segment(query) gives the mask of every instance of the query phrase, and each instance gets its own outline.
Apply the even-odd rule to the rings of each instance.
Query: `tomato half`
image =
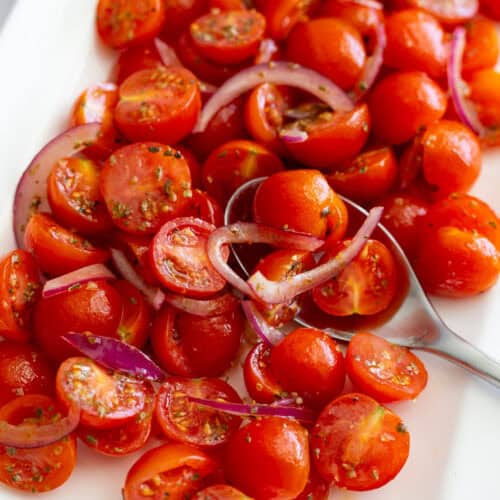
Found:
[[[128,48],[120,52],[116,66],[117,66],[117,82],[119,86],[122,83],[130,76],[134,73],[146,69],[155,69],[164,65],[159,53],[154,42],[148,42],[140,45]],[[118,93],[116,88],[116,103],[118,100]]]
[[[419,8],[437,17],[437,19],[447,25],[462,23],[468,20],[477,13],[477,0],[447,0],[443,1],[429,0],[392,0],[392,6],[396,8]]]
[[[470,98],[473,102],[476,108],[479,117],[482,123],[492,131],[500,129],[500,95],[497,90],[500,84],[500,72],[492,70],[483,70],[474,73],[469,80]]]
[[[466,23],[467,39],[463,57],[463,71],[466,73],[484,69],[491,69],[495,67],[499,56],[500,42],[495,23],[487,19],[473,19]]]
[[[207,11],[209,6],[208,0],[164,0],[166,11],[166,19],[162,30],[161,37],[169,41],[175,41],[183,31],[189,28],[190,24]]]
[[[251,500],[251,498],[243,494],[242,492],[231,486],[223,484],[219,484],[210,486],[200,491],[195,495],[194,500]]]
[[[200,219],[215,227],[219,227],[224,225],[224,213],[219,203],[211,196],[207,193],[199,189],[195,189],[186,209],[182,215],[185,217]]]
[[[310,474],[308,480],[304,489],[300,495],[295,500],[328,500],[329,498],[330,484],[322,478],[319,475],[316,471],[314,464],[311,459],[311,465]]]

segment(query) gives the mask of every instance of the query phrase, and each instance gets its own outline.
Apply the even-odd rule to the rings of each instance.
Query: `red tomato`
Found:
[[[339,166],[352,159],[359,154],[366,143],[370,133],[371,125],[370,115],[366,104],[360,104],[350,112],[338,112],[324,111],[311,118],[300,120],[298,124],[300,128],[307,132],[308,138],[302,142],[286,144],[288,150],[295,159],[307,166],[317,168],[330,168]]]
[[[30,337],[32,308],[40,298],[42,285],[40,279],[40,271],[34,257],[24,250],[15,250],[4,256],[0,263],[0,335],[7,339],[25,341]]]
[[[189,25],[208,10],[209,6],[208,0],[164,0],[166,11],[166,19],[161,36],[166,39],[172,42],[176,40],[182,32],[189,28]]]
[[[27,225],[24,238],[26,248],[33,253],[42,271],[52,276],[59,276],[76,270],[88,265],[107,262],[109,255],[108,251],[96,247],[87,240],[56,223],[49,214],[35,213],[30,219]]]
[[[213,151],[205,162],[202,171],[203,185],[208,193],[214,197],[220,204],[224,206],[236,189],[246,182],[259,177],[267,176],[284,169],[283,164],[279,157],[264,147],[256,143],[244,140],[236,140],[222,145]]]
[[[382,148],[366,151],[355,158],[347,168],[335,171],[327,177],[329,183],[334,190],[340,194],[355,201],[362,203],[373,201],[389,192],[397,179],[398,169],[397,160],[390,146]]]
[[[387,402],[414,399],[420,394],[427,384],[427,371],[420,359],[407,349],[393,344],[382,338],[369,333],[357,333],[350,341],[346,354],[346,367],[349,378],[359,390],[381,402]]]
[[[163,368],[169,373],[176,375],[188,377],[207,376],[218,376],[226,370],[237,355],[244,327],[244,319],[240,310],[236,309],[223,315],[207,317],[199,317],[185,313],[178,312],[172,308],[166,306],[158,315],[153,326],[151,340],[155,354]]]
[[[181,444],[166,444],[148,451],[137,460],[127,474],[124,487],[122,491],[124,500],[142,500],[146,497],[179,500],[192,497],[196,492],[211,483],[215,482],[215,477],[220,465],[212,458],[202,451],[192,446]]]
[[[252,500],[251,498],[245,495],[240,491],[236,489],[231,486],[223,484],[219,484],[217,485],[213,485],[201,490],[194,496],[194,500]],[[217,1],[220,3],[220,0]]]
[[[99,189],[99,183],[100,171],[98,166],[95,162],[83,158],[71,157],[59,160],[54,166],[47,180],[47,193],[50,206],[55,218],[67,227],[71,228],[83,234],[91,236],[106,233],[112,229],[112,224]]]
[[[463,58],[463,71],[466,73],[484,69],[491,69],[495,67],[499,56],[499,37],[497,32],[495,23],[487,19],[474,19],[467,22],[465,26],[467,31],[467,40]]]
[[[343,355],[338,345],[323,331],[311,328],[298,328],[289,334],[271,350],[271,369],[279,383],[287,392],[297,392],[307,405],[317,409],[322,408],[342,391],[345,381],[345,371]]]
[[[398,144],[408,141],[418,132],[432,123],[442,118],[446,110],[447,99],[440,87],[423,72],[398,72],[387,76],[376,85],[371,93],[368,101],[371,114],[374,133],[382,141],[389,144]]]
[[[392,0],[393,7],[398,8],[419,8],[437,17],[438,20],[448,25],[461,23],[471,18],[470,14],[474,15],[474,5],[477,5],[477,0],[447,0],[443,1],[429,0]]]
[[[113,221],[120,229],[133,234],[146,234],[155,233],[163,223],[177,216],[184,209],[192,195],[189,168],[181,153],[167,146],[157,143],[148,142],[129,145],[118,150],[107,159],[101,174],[101,191]]]
[[[121,52],[120,52],[117,63],[117,82],[119,86],[131,75],[136,72],[146,69],[155,69],[164,65],[159,53],[154,42],[150,42],[128,48]],[[118,100],[118,94],[115,100]]]
[[[500,21],[500,4],[498,4],[497,0],[481,0],[479,1],[481,9],[485,14],[494,19]]]
[[[384,64],[402,70],[426,72],[429,76],[439,79],[444,77],[448,55],[447,42],[444,30],[434,16],[418,9],[409,9],[393,13],[387,17],[385,24],[387,36],[387,44],[384,54]]]
[[[323,74],[332,80],[344,90],[348,90],[352,88],[359,78],[365,62],[366,56],[362,38],[356,29],[349,23],[339,18],[327,17],[312,20],[296,25],[287,40],[287,59],[311,68]]]
[[[191,184],[192,188],[197,188],[201,186],[201,166],[196,156],[191,150],[186,147],[181,145],[177,145],[176,148],[182,155],[188,164],[189,169],[191,178]]]
[[[351,393],[342,396],[331,402],[321,413],[313,430],[311,440],[312,455],[318,471],[323,478],[339,487],[359,491],[374,489],[384,485],[395,477],[406,462],[409,452],[409,434],[399,417],[390,410],[382,406],[371,398],[363,394]]]
[[[29,394],[41,394],[52,395],[54,392],[54,372],[47,358],[35,347],[29,344],[7,340],[0,342],[0,407],[17,397]]]
[[[76,458],[76,440],[72,434],[49,445],[36,448],[16,448],[0,446],[0,482],[16,489],[34,493],[51,491],[66,482],[71,475],[75,466]],[[0,408],[0,420],[16,425],[29,423],[35,427],[52,423],[61,417],[61,409],[56,401],[50,397],[43,395],[32,394],[17,398]]]
[[[195,189],[187,207],[182,215],[185,217],[195,218],[200,219],[216,227],[224,226],[224,214],[222,209],[218,202],[211,196],[207,193],[199,189]]]
[[[165,20],[165,9],[164,0],[99,0],[97,8],[97,15],[96,20],[97,26],[97,30],[103,42],[113,48],[121,48],[137,44],[144,41],[151,39],[159,33]]]
[[[470,98],[474,103],[480,119],[483,125],[494,131],[500,129],[500,94],[497,89],[500,88],[500,72],[492,70],[485,70],[474,73],[469,81],[470,94]]]
[[[119,89],[119,101],[115,110],[115,122],[120,131],[131,141],[156,141],[168,144],[174,144],[180,141],[190,133],[196,122],[201,106],[201,98],[198,80],[190,71],[181,67],[171,66],[152,69],[147,69],[134,73],[123,82]]]
[[[225,474],[229,482],[247,494],[257,499],[278,499],[282,500],[295,499],[305,487],[309,473],[310,463],[307,431],[295,421],[274,417],[269,417],[253,421],[238,430],[231,438],[225,450]]]
[[[48,298],[41,299],[35,306],[33,317],[33,327],[34,337],[37,343],[48,357],[55,361],[60,362],[68,357],[76,355],[77,351],[68,345],[61,337],[68,332],[90,332],[96,335],[119,337],[117,330],[121,321],[123,304],[121,296],[112,286],[105,282],[91,282],[58,295]]]
[[[328,500],[329,496],[330,484],[320,477],[312,463],[311,464],[310,474],[305,488],[302,492],[295,500]]]
[[[71,118],[71,125],[80,125],[99,122],[101,125],[98,137],[93,144],[84,150],[86,155],[97,160],[104,160],[116,149],[121,145],[124,141],[114,126],[114,110],[118,101],[118,90],[116,85],[112,83],[106,82],[93,85],[86,89],[80,96],[75,103]]]
[[[214,268],[209,260],[206,248],[208,238],[216,227],[200,219],[186,217],[172,220],[163,225],[154,238],[150,250],[150,256],[151,268],[162,285],[175,292],[195,297],[204,298],[221,291],[226,286],[226,281]],[[225,255],[226,261],[229,256],[229,249],[226,249]]]
[[[218,64],[235,64],[243,62],[257,54],[260,42],[264,35],[266,26],[266,20],[261,14],[253,10],[235,10],[209,13],[199,18],[190,25],[190,35],[200,55],[209,60]]]
[[[366,243],[362,251],[338,276],[313,290],[313,300],[319,308],[327,313],[335,316],[364,315],[372,315],[387,309],[396,295],[398,283],[396,264],[393,256],[387,247],[379,241],[369,239]],[[328,248],[320,263],[330,260],[336,256],[351,240],[336,243],[333,247]]]
[[[193,397],[211,400],[241,403],[241,399],[235,390],[227,383],[217,378],[187,379],[176,377],[171,377],[160,387],[155,413],[156,418],[166,438],[177,442],[210,448],[222,446],[227,443],[231,436],[239,427],[241,423],[241,418],[193,403],[188,398]]]

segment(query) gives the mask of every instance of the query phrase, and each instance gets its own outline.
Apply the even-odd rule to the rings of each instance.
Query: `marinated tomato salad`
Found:
[[[474,296],[493,287],[499,275],[500,222],[492,208],[468,192],[480,174],[482,149],[500,144],[499,39],[494,20],[500,20],[498,0],[278,0],[98,0],[95,26],[102,43],[118,50],[113,79],[93,84],[76,99],[66,130],[41,149],[18,182],[14,207],[14,229],[18,247],[0,261],[0,481],[11,488],[44,493],[62,485],[71,475],[77,460],[77,441],[110,459],[144,450],[129,471],[123,471],[123,499],[327,499],[332,489],[369,490],[385,485],[401,471],[410,453],[410,434],[400,417],[384,404],[415,399],[427,385],[427,369],[415,354],[369,332],[387,321],[405,298],[405,281],[399,261],[376,229],[379,221],[395,236],[428,293],[455,298]],[[345,347],[320,329],[299,327],[293,320],[306,309],[355,334]],[[223,216],[245,182],[257,180],[238,219],[226,222]],[[232,387],[228,370],[243,377],[245,391]],[[366,219],[352,209],[352,201],[368,209]],[[231,249],[248,265],[245,275]]]

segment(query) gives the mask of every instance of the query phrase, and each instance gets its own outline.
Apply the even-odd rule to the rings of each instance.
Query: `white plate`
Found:
[[[89,0],[19,0],[0,36],[0,195],[0,251],[5,252],[13,247],[11,228],[11,206],[14,188],[19,176],[37,150],[67,125],[70,108],[76,97],[89,84],[106,79],[116,55],[100,46],[94,32],[94,11],[96,2]],[[391,405],[405,420],[411,432],[411,452],[407,465],[395,480],[380,490],[361,494],[336,491],[334,497],[339,500],[494,500],[500,498],[500,392],[448,363],[430,355],[422,355],[430,374],[428,388],[416,402]],[[56,500],[118,500],[125,473],[138,455],[117,459],[100,457],[80,443],[77,468],[71,479],[61,488],[43,496]],[[435,300],[436,304],[449,326],[494,357],[500,360],[500,284],[491,291],[475,299],[455,301]],[[474,191],[500,212],[500,150],[485,153],[482,176]],[[34,498],[0,486],[0,499]]]

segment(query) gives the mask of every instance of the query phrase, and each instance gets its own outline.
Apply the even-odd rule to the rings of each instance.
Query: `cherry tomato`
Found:
[[[493,70],[485,70],[474,73],[469,81],[470,94],[470,98],[473,102],[478,113],[479,118],[485,126],[492,130],[496,130],[500,128],[500,94],[497,89],[500,88],[500,73]]]
[[[298,328],[289,334],[271,350],[271,369],[280,385],[288,392],[296,392],[304,400],[305,404],[314,408],[320,409],[341,393],[344,386],[345,374],[344,359],[339,347],[334,340],[321,330],[310,328]]]
[[[210,486],[200,491],[194,496],[194,500],[251,500],[251,498],[245,495],[240,491],[236,489],[231,486],[223,484],[219,484]],[[220,0],[217,1],[220,3]]]
[[[252,5],[251,4],[251,0],[209,0],[209,6],[210,10],[213,9],[220,9],[221,11],[230,10],[243,10],[247,8],[248,4]]]
[[[384,485],[397,475],[406,462],[409,452],[409,433],[399,417],[390,410],[382,406],[373,399],[363,394],[351,393],[342,396],[331,402],[321,413],[312,432],[311,443],[313,459],[319,473],[324,479],[339,487],[359,491],[374,489]]]
[[[124,140],[114,126],[114,110],[118,101],[118,90],[116,85],[112,83],[106,82],[93,85],[86,89],[79,97],[75,103],[72,113],[71,120],[72,125],[80,125],[99,122],[101,125],[98,136],[94,143],[83,151],[86,155],[97,160],[104,160],[116,149],[124,142]]]
[[[165,9],[164,0],[99,0],[97,8],[97,15],[96,20],[97,26],[97,30],[103,42],[113,48],[121,48],[137,44],[146,40],[154,38],[160,31],[165,20]]]
[[[398,144],[408,141],[418,132],[432,123],[442,118],[446,110],[447,99],[440,87],[423,72],[398,72],[387,76],[376,85],[369,97],[369,106],[375,135],[381,140],[389,144]]]
[[[214,482],[219,465],[214,459],[204,452],[192,446],[181,444],[166,444],[148,451],[137,460],[128,472],[123,490],[124,500],[142,500],[146,497],[177,500],[181,500],[185,498],[191,498],[197,491]]]
[[[224,223],[224,214],[222,209],[218,202],[211,196],[207,193],[199,189],[195,189],[187,207],[182,215],[185,217],[195,218],[200,219],[216,227],[221,227]]]
[[[176,377],[170,377],[160,388],[155,412],[156,418],[165,436],[170,440],[193,445],[213,448],[226,444],[230,437],[239,427],[241,423],[241,418],[206,407],[197,404],[189,400],[189,396],[203,399],[241,403],[241,399],[235,390],[227,383],[217,378],[187,379]]]
[[[448,55],[447,42],[444,30],[434,16],[418,9],[409,9],[396,12],[387,17],[385,24],[387,36],[387,44],[384,54],[384,64],[402,70],[426,72],[429,76],[439,79],[444,77]]]
[[[437,19],[447,25],[458,24],[470,19],[471,15],[475,14],[473,6],[477,5],[477,0],[450,0],[440,1],[432,0],[392,0],[393,6],[397,8],[419,8],[439,18]]]
[[[71,475],[75,466],[76,458],[76,440],[72,434],[49,445],[35,448],[16,448],[0,446],[0,482],[16,489],[34,493],[51,491],[66,482]],[[17,398],[0,408],[0,420],[16,425],[29,423],[35,427],[52,423],[61,418],[61,409],[56,400],[44,395],[32,394]]]
[[[481,0],[479,1],[481,9],[487,15],[492,18],[496,20],[500,20],[500,4],[495,0]]]
[[[24,237],[26,248],[33,253],[42,271],[52,276],[62,275],[92,264],[103,263],[107,261],[109,257],[108,251],[97,247],[82,237],[58,224],[48,214],[38,213],[33,215],[27,225]]]
[[[192,188],[199,188],[201,185],[201,166],[197,158],[193,152],[185,146],[179,145],[175,147],[182,155],[188,164],[189,169],[190,173],[191,181]]]
[[[347,316],[355,314],[364,315],[372,315],[387,309],[396,295],[398,284],[396,265],[394,258],[388,248],[381,242],[369,239],[360,254],[352,261],[344,269],[338,276],[313,290],[313,300],[319,308],[329,314],[336,316]],[[320,262],[325,262],[335,257],[345,246],[349,244],[350,240],[337,243],[328,249]]]
[[[197,78],[188,70],[181,67],[170,66],[144,70],[134,73],[123,82],[119,89],[119,101],[115,110],[115,122],[120,131],[131,141],[156,141],[168,144],[174,144],[187,136],[195,125],[201,106],[201,97]]]
[[[286,144],[288,150],[295,159],[307,166],[317,168],[328,168],[337,167],[352,159],[359,154],[366,143],[370,133],[371,125],[370,115],[366,104],[360,104],[350,112],[338,112],[324,111],[311,118],[303,119],[298,122],[298,127],[308,133],[307,139],[303,142],[291,143]]]
[[[418,134],[414,138],[403,151],[399,159],[399,178],[397,184],[400,189],[407,189],[411,186],[415,186],[415,181],[421,177],[422,163],[422,146],[421,139],[423,131]]]
[[[207,11],[209,7],[209,3],[208,0],[164,0],[166,11],[166,20],[161,35],[161,37],[173,42],[177,39],[182,32],[189,28],[190,24]]]
[[[310,474],[308,480],[304,489],[300,495],[295,500],[328,500],[329,496],[330,484],[320,477],[311,460],[311,465]]]
[[[33,317],[33,326],[34,338],[45,354],[55,361],[60,362],[68,357],[76,355],[76,351],[60,337],[69,332],[90,332],[96,335],[119,337],[117,332],[122,316],[122,299],[119,293],[108,283],[101,281],[95,281],[54,296],[42,299],[35,306]]]
[[[393,186],[397,177],[398,167],[396,158],[390,146],[378,149],[370,150],[366,151],[355,158],[346,169],[337,170],[327,177],[329,183],[336,192],[358,202],[362,203],[372,201],[386,194]]]
[[[175,292],[201,298],[207,297],[220,291],[226,286],[226,281],[214,268],[209,260],[206,248],[208,237],[217,228],[203,220],[188,217],[174,219],[163,225],[154,238],[150,250],[151,268],[162,285]],[[226,249],[225,255],[226,261],[229,256],[229,249]]]
[[[17,397],[29,394],[41,394],[52,395],[54,391],[54,372],[47,358],[35,347],[29,344],[7,340],[0,342],[0,407]]]
[[[352,88],[359,78],[366,59],[366,55],[362,38],[356,29],[349,23],[338,18],[319,18],[296,25],[288,37],[286,54],[288,59],[313,69],[328,77],[343,89],[348,90]]]
[[[465,50],[463,56],[463,70],[465,73],[485,69],[492,69],[496,65],[499,55],[499,37],[497,32],[495,23],[487,19],[474,19],[467,22],[465,26],[467,31],[467,40]]]
[[[189,168],[187,163],[180,152],[162,144],[150,143],[138,143],[123,147],[108,158],[102,171],[100,181],[101,191],[114,224],[124,231],[135,234],[146,234],[155,233],[163,223],[177,216],[184,209],[192,195]]]
[[[148,42],[143,44],[128,48],[120,52],[117,63],[117,82],[119,86],[130,76],[134,73],[146,69],[155,69],[164,65],[159,53],[154,42]],[[118,100],[118,94],[116,91],[116,103]]]
[[[246,182],[259,177],[267,176],[284,169],[283,164],[279,157],[264,147],[254,142],[243,140],[236,140],[222,145],[213,151],[205,162],[202,171],[203,185],[208,193],[224,206],[236,189]]]
[[[26,341],[30,336],[32,310],[34,305],[40,297],[42,285],[40,279],[40,272],[37,264],[33,256],[24,250],[15,250],[4,256],[0,263],[0,335],[7,339],[19,341]]]
[[[253,421],[238,430],[229,441],[225,450],[225,471],[228,481],[243,492],[255,498],[288,500],[295,499],[305,487],[309,473],[310,464],[307,431],[295,421],[274,417],[269,417]]]
[[[99,179],[100,173],[98,165],[93,161],[82,158],[71,157],[59,160],[54,166],[48,178],[47,185],[47,193],[50,206],[55,218],[67,227],[73,228],[81,233],[89,236],[102,234],[111,230],[112,224],[99,189]]]

